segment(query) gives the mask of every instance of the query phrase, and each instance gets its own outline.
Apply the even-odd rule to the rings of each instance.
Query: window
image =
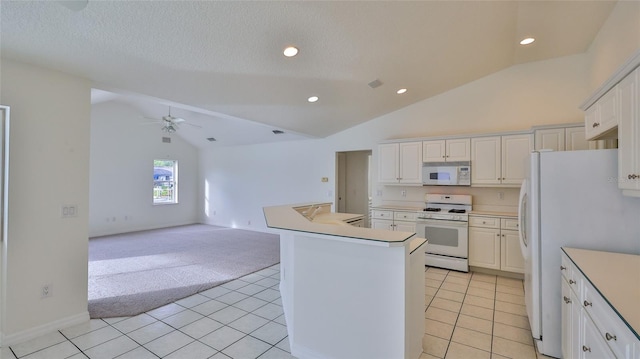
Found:
[[[154,181],[153,192],[153,204],[167,204],[178,203],[178,189],[177,182],[178,170],[177,161],[173,160],[154,160],[154,170],[153,177]]]

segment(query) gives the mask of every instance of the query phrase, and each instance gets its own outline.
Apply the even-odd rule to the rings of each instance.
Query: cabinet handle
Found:
[[[590,347],[588,347],[584,345],[582,347],[583,352],[591,352],[591,351]]]
[[[640,178],[640,175],[633,174],[629,174],[631,175],[628,175],[628,179],[633,179]]]
[[[500,237],[500,234],[496,234],[497,237]]]
[[[505,234],[500,235],[503,237],[505,237]]]
[[[586,299],[583,303],[585,307],[590,306],[592,306],[592,303],[587,301]]]
[[[571,279],[569,279],[569,284],[574,284],[577,282]]]
[[[560,268],[562,270],[566,270],[566,267],[565,267],[561,265]]]
[[[612,340],[617,341],[617,339],[616,335],[613,335],[613,336],[609,333],[607,332],[605,336],[607,340],[608,341]]]
[[[568,304],[572,302],[567,296],[564,296],[563,298],[565,303]]]
[[[484,224],[486,224],[486,221],[481,222]]]
[[[593,122],[592,128],[598,127],[600,124],[601,123],[596,123],[598,122],[594,123]]]

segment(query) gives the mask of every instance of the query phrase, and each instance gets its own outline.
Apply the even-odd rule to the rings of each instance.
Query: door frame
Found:
[[[0,246],[0,348],[3,344],[4,338],[4,320],[6,312],[6,267],[8,224],[8,204],[9,150],[10,106],[0,105],[0,169],[1,173],[0,178],[0,233],[1,231]]]

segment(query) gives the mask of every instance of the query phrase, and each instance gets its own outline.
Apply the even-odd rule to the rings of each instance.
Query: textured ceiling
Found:
[[[201,147],[205,138],[213,136],[221,120],[231,127],[238,122],[238,131],[229,130],[229,136],[243,136],[254,125],[256,135],[250,139],[228,138],[228,144],[273,141],[272,128],[280,128],[292,134],[288,139],[327,136],[516,64],[585,52],[615,4],[611,1],[335,1],[325,2],[303,1],[108,1],[90,0],[83,10],[73,11],[55,1],[3,1],[0,5],[2,31],[0,41],[2,56],[64,71],[91,79],[97,88],[121,94],[116,100],[163,103],[160,107],[143,104],[147,116],[160,117],[166,113],[168,104],[198,113],[198,123],[204,129],[184,135]],[[281,50],[290,43],[300,48],[299,56],[285,59]],[[527,47],[518,46],[518,40],[533,35],[538,41]],[[377,78],[384,84],[374,90],[366,85]],[[313,94],[321,98],[312,105],[305,100]],[[410,90],[404,95],[394,94],[402,86]]]

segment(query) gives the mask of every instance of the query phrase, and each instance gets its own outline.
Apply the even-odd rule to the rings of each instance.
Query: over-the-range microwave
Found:
[[[457,186],[471,186],[471,167],[469,162],[443,162],[441,163],[423,163],[423,185],[434,185]]]

